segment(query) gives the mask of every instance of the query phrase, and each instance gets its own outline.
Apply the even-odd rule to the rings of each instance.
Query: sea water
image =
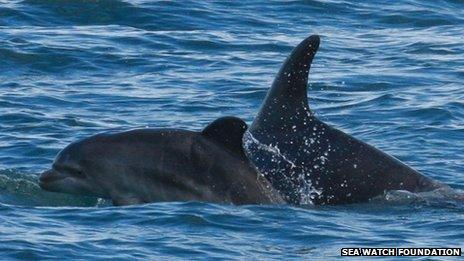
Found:
[[[464,187],[464,2],[457,0],[420,1],[371,1],[367,2],[334,0],[308,1],[78,1],[27,0],[23,1],[0,1],[0,259],[91,259],[232,258],[241,259],[336,258],[343,247],[463,247],[464,232],[464,204],[435,195],[390,192],[369,203],[335,206],[234,206],[192,202],[157,203],[125,207],[113,207],[106,200],[46,192],[38,187],[37,178],[40,173],[50,167],[55,155],[70,142],[104,131],[121,131],[136,128],[178,128],[199,130],[216,118],[227,115],[238,116],[251,123],[280,66],[293,47],[310,34],[321,35],[321,46],[311,68],[309,89],[310,107],[321,120],[387,152],[423,173],[458,190]]]

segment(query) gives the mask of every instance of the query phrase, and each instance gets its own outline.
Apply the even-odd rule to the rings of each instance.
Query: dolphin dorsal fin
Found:
[[[242,119],[235,117],[229,116],[227,117],[222,117],[215,120],[205,127],[202,132],[203,136],[207,137],[224,146],[232,152],[237,153],[243,154],[242,138],[244,134],[248,127],[246,123]]]
[[[290,128],[299,122],[296,118],[301,117],[306,117],[312,114],[309,108],[307,94],[307,85],[310,66],[319,46],[320,40],[319,35],[311,35],[294,48],[292,52],[284,62],[273,83],[270,90],[264,100],[259,111],[250,128],[250,131],[255,134],[265,131],[268,135],[279,132],[283,129]],[[270,115],[281,115],[281,117],[274,117]]]
[[[320,39],[318,35],[312,35],[304,40],[297,46],[293,50],[283,64],[275,78],[270,91],[266,99],[271,98],[285,97],[285,99],[292,99],[298,102],[302,100],[307,101],[307,86],[310,67],[313,59],[319,47]]]

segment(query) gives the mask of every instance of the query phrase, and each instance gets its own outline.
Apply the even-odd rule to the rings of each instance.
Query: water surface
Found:
[[[193,202],[162,203],[116,208],[98,199],[44,192],[37,185],[37,175],[48,168],[58,151],[71,142],[103,131],[150,127],[170,127],[198,130],[219,116],[234,115],[251,122],[281,64],[293,47],[310,34],[321,34],[322,43],[311,69],[309,94],[311,107],[320,119],[395,156],[425,174],[456,189],[464,189],[464,87],[464,2],[455,0],[423,1],[406,1],[358,3],[354,1],[253,1],[249,3],[212,1],[200,3],[196,1],[50,1],[26,0],[22,1],[1,1],[0,11],[0,251],[2,258],[47,259],[54,257],[97,259],[101,258],[138,259],[169,257],[280,259],[285,258],[338,257],[341,247],[353,246],[376,247],[463,247],[464,232],[464,204],[429,195],[414,195],[407,197],[392,193],[372,203],[332,207],[252,206],[227,206]]]

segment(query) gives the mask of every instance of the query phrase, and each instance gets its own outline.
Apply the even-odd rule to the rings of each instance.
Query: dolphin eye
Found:
[[[78,169],[70,168],[68,170],[68,174],[69,172],[72,176],[79,177],[83,177],[81,178],[85,177],[85,175],[82,170]]]
[[[83,174],[82,170],[75,170],[73,173],[77,176],[81,177],[85,177],[84,172]]]
[[[65,174],[76,177],[85,178],[86,176],[84,172],[78,167],[71,165],[58,164],[54,163],[53,165],[53,169],[64,174]]]

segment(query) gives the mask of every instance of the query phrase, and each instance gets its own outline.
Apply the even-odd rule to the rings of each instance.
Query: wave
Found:
[[[38,175],[28,173],[24,173],[14,170],[0,170],[0,205],[29,206],[52,207],[104,207],[111,206],[111,202],[104,199],[44,191],[38,185],[37,181]],[[382,195],[372,199],[368,204],[387,206],[402,205],[410,205],[416,207],[458,208],[459,209],[464,209],[464,191],[448,188],[442,188],[432,191],[415,193],[401,190],[393,191],[387,191]],[[173,202],[168,204],[203,204],[203,203]],[[301,206],[303,208],[313,208],[314,206],[310,204]],[[208,205],[217,205],[213,204],[204,203]],[[166,203],[154,203],[157,204],[164,204]]]
[[[35,206],[72,206],[89,207],[102,206],[108,203],[101,199],[91,197],[77,196],[67,194],[47,192],[40,188],[37,181],[38,175],[22,173],[15,170],[0,170],[0,203],[10,205]]]
[[[441,188],[432,191],[424,192],[419,192],[415,193],[403,190],[397,190],[387,191],[382,195],[372,199],[370,203],[386,205],[410,205],[416,207],[425,207],[448,208],[455,208],[459,209],[464,210],[464,191],[456,189],[446,188]]]

